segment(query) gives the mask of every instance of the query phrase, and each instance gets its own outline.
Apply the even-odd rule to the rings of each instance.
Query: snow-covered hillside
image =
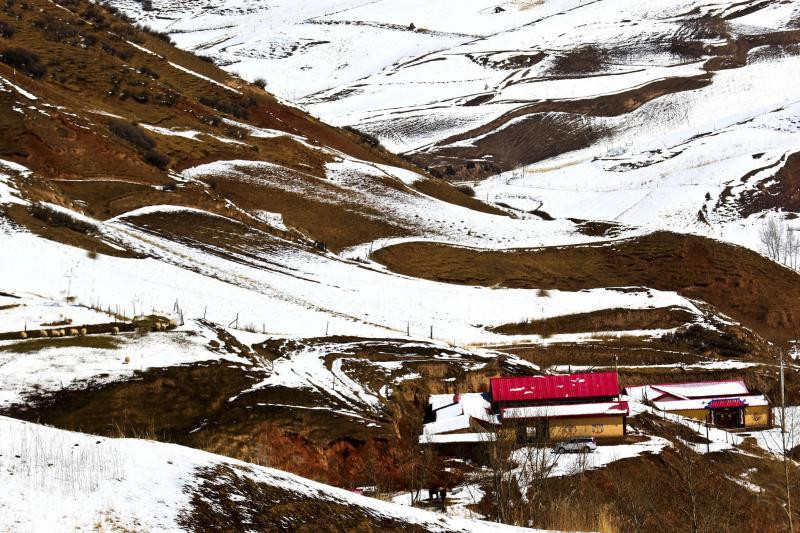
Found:
[[[118,216],[106,222],[88,219],[113,245],[134,250],[148,258],[133,259],[104,256],[93,258],[77,248],[39,238],[29,232],[8,228],[0,231],[0,256],[5,266],[3,286],[57,300],[68,296],[87,306],[120,308],[132,317],[136,309],[171,314],[178,305],[187,319],[204,317],[224,325],[233,322],[272,334],[308,337],[326,334],[372,336],[407,334],[413,338],[430,338],[459,344],[522,341],[527,337],[512,338],[487,331],[492,327],[533,318],[538,319],[610,308],[645,308],[681,306],[702,320],[702,314],[689,299],[665,291],[601,289],[575,292],[551,291],[544,295],[534,290],[492,289],[437,283],[394,274],[373,263],[312,253],[279,240],[258,255],[244,249],[221,255],[215,243],[182,242],[168,221],[181,215],[197,225],[216,221],[210,213],[171,206],[156,206]],[[575,231],[572,222],[552,223],[490,215],[447,204],[422,195],[398,195],[387,188],[387,195],[375,195],[375,187],[363,187],[363,175],[372,171],[372,166],[354,162],[330,165],[329,180],[342,183],[365,200],[384,207],[385,215],[408,220],[425,237],[447,242],[488,247],[574,243],[588,239]],[[227,162],[190,169],[182,174],[188,179],[208,175],[233,175],[243,180],[249,179],[242,169],[262,170],[263,163]],[[363,261],[373,244],[366,243],[343,254]],[[147,222],[157,214],[165,218],[167,226]],[[9,324],[18,327],[20,318]]]
[[[770,188],[789,154],[797,151],[799,93],[791,75],[799,67],[795,51],[800,38],[800,10],[793,2],[744,2],[683,0],[666,4],[628,0],[469,1],[465,2],[337,1],[206,4],[190,11],[167,0],[155,0],[148,11],[132,0],[113,2],[142,22],[169,33],[180,47],[213,57],[219,64],[248,78],[263,77],[270,89],[336,125],[351,125],[377,136],[390,150],[408,153],[422,163],[453,174],[453,180],[468,181],[499,173],[478,187],[478,197],[526,210],[537,209],[553,217],[612,220],[634,225],[698,233],[759,249],[757,233],[764,212],[799,209],[782,195],[752,212],[742,207],[754,188]]]
[[[777,351],[793,344],[800,324],[800,273],[759,254],[758,231],[769,212],[791,225],[780,233],[787,241],[800,210],[800,97],[791,74],[800,68],[800,8],[787,1],[483,0],[207,0],[28,0],[0,5],[0,410],[0,530],[271,531],[489,531],[505,527],[457,518],[467,516],[558,530],[676,530],[685,525],[688,505],[702,505],[704,520],[722,530],[757,529],[764,517],[783,517],[778,429],[736,434],[635,403],[625,434],[609,438],[592,457],[558,454],[524,440],[525,432],[485,440],[507,450],[466,446],[496,415],[457,414],[458,433],[428,433],[434,396],[456,414],[463,392],[487,394],[493,377],[614,369],[623,384],[739,378],[771,399],[779,396]],[[792,359],[785,379],[791,405],[798,404],[798,368]],[[687,474],[703,473],[698,498],[685,503]],[[439,510],[441,514],[386,503],[382,498]],[[790,238],[794,262],[800,261],[800,243]],[[608,436],[601,418],[591,434]],[[714,515],[723,501],[743,502]],[[552,466],[544,476],[536,457]]]
[[[250,527],[261,531],[303,528],[336,522],[344,528],[368,525],[377,529],[396,530],[409,527],[424,531],[531,531],[497,524],[446,517],[435,513],[381,501],[318,483],[274,469],[262,467],[175,445],[132,439],[112,439],[65,431],[0,416],[0,525],[5,530],[18,532],[84,530],[110,531],[129,530],[153,532],[239,528]],[[300,507],[295,514],[266,513],[270,507],[287,508],[293,505]],[[202,513],[203,499],[216,505],[211,513]],[[319,514],[306,514],[302,508],[303,504],[314,507]],[[243,514],[252,516],[248,522],[241,523],[236,520]]]

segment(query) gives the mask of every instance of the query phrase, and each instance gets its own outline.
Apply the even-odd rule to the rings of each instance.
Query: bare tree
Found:
[[[514,472],[517,466],[514,460],[514,451],[517,446],[516,430],[507,426],[496,426],[487,431],[485,440],[487,465],[490,472],[489,487],[496,506],[496,518],[498,522],[510,524],[515,501],[520,497],[519,485]]]
[[[527,501],[521,507],[517,521],[521,525],[527,525],[538,515],[544,511],[549,496],[546,485],[547,480],[551,477],[558,462],[558,456],[549,448],[547,435],[537,431],[532,438],[527,438],[525,444],[516,454],[521,470],[519,482],[524,491]],[[528,437],[527,427],[524,435]]]
[[[763,251],[770,259],[781,263],[790,268],[797,270],[800,265],[800,238],[797,237],[794,230],[776,216],[772,215],[767,218],[759,229],[759,240]]]
[[[776,217],[770,215],[762,224],[759,230],[759,239],[763,250],[770,259],[777,261],[781,259],[783,248],[783,237],[784,233],[780,223]]]

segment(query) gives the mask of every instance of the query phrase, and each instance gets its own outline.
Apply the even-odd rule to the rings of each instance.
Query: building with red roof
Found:
[[[501,378],[492,378],[490,383],[493,408],[504,425],[512,424],[518,427],[518,432],[529,437],[557,440],[575,437],[618,437],[625,434],[626,418],[629,413],[628,402],[621,399],[617,372],[595,372],[560,375],[547,375]]]
[[[769,427],[772,423],[771,408],[765,395],[751,393],[742,379],[734,380],[711,381],[653,384],[627,387],[624,392],[633,400],[650,403],[660,410],[670,412],[729,429],[758,428]]]

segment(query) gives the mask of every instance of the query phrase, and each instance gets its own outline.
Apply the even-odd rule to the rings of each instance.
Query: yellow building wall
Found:
[[[618,437],[624,435],[624,418],[620,416],[614,416],[610,417],[576,418],[571,418],[549,419],[549,437],[553,440],[560,440],[577,437],[594,437],[598,438],[609,437]]]
[[[769,413],[770,407],[768,406],[755,406],[753,407],[746,407],[745,410],[744,417],[745,427],[765,427],[769,425],[770,421]]]
[[[704,409],[693,409],[691,410],[679,410],[669,411],[669,412],[689,418],[705,422],[707,417],[708,411]]]
[[[755,406],[753,407],[745,407],[744,419],[745,427],[765,427],[769,425],[769,406]],[[708,411],[702,409],[698,410],[676,410],[670,412],[704,422],[706,418]]]

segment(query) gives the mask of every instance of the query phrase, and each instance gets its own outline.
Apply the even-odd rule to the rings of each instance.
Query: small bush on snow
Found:
[[[456,187],[456,189],[468,196],[473,197],[476,195],[475,190],[470,185],[466,184],[463,184]]]

